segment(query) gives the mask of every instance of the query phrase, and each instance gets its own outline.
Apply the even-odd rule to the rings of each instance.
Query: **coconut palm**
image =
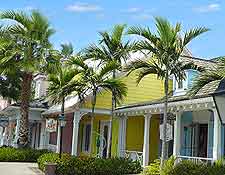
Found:
[[[188,69],[193,68],[193,63],[186,63],[181,60],[180,57],[185,48],[192,40],[208,30],[203,27],[191,29],[183,34],[182,36],[181,31],[181,24],[177,23],[174,27],[168,20],[160,17],[155,17],[155,23],[157,31],[156,34],[152,33],[149,28],[133,27],[129,28],[128,34],[135,35],[142,37],[143,39],[135,42],[134,46],[136,51],[141,51],[149,59],[145,60],[138,59],[129,63],[124,69],[130,73],[134,71],[138,71],[137,84],[146,76],[150,74],[154,74],[164,81],[164,92],[165,96],[164,105],[163,130],[162,150],[161,161],[161,166],[162,168],[165,159],[167,159],[166,129],[168,108],[169,77],[174,75],[177,81],[182,81],[185,77],[185,70]]]
[[[52,47],[49,41],[50,36],[55,32],[51,27],[46,17],[44,17],[41,13],[37,11],[32,11],[30,15],[20,11],[5,11],[0,13],[0,20],[11,20],[12,22],[4,24],[0,29],[0,73],[4,75],[14,71],[17,67],[22,73],[22,77],[20,97],[21,104],[20,107],[21,112],[19,134],[18,145],[23,147],[28,146],[28,127],[29,103],[31,95],[31,86],[33,78],[34,73],[38,72],[42,67],[44,63],[47,50]]]
[[[105,31],[106,32],[101,32],[99,33],[100,37],[99,45],[91,44],[86,50],[85,48],[85,53],[88,58],[96,59],[100,61],[100,63],[105,64],[107,64],[113,61],[115,61],[118,65],[112,72],[112,77],[116,79],[116,70],[121,70],[122,64],[124,62],[129,58],[129,54],[132,49],[131,45],[129,41],[124,42],[124,37],[126,26],[127,25],[115,25],[110,33]],[[112,94],[112,113],[110,121],[109,132],[109,137],[107,151],[107,157],[110,157],[111,150],[112,130],[112,123],[114,112],[116,105],[116,96],[113,91]]]
[[[95,109],[97,98],[97,94],[102,92],[104,90],[112,93],[113,92],[116,98],[115,99],[117,103],[123,99],[126,95],[127,91],[127,87],[126,86],[121,80],[114,78],[111,77],[112,72],[118,67],[118,64],[114,61],[107,63],[103,65],[98,65],[98,67],[97,67],[92,63],[88,62],[90,63],[85,62],[85,58],[79,57],[77,57],[73,60],[72,60],[70,64],[78,68],[79,69],[83,69],[83,73],[81,75],[80,73],[80,78],[86,85],[86,91],[88,91],[91,96],[92,111],[91,114],[91,136],[90,141],[89,152],[91,153],[92,138],[93,128],[93,124],[95,113]]]
[[[207,69],[199,73],[199,74],[194,81],[192,87],[189,92],[189,94],[193,96],[194,95],[198,92],[201,88],[210,83],[215,83],[219,82],[225,78],[225,57],[221,57],[217,59],[214,66],[213,66],[209,69]]]

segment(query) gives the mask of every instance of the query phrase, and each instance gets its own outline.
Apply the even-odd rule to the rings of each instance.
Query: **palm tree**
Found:
[[[4,99],[8,100],[9,104],[10,104],[12,100],[17,101],[18,101],[21,89],[21,77],[20,72],[17,72],[15,76],[15,74],[11,74],[2,76],[0,76],[0,96]]]
[[[61,119],[64,119],[65,111],[65,101],[66,97],[70,95],[71,93],[75,91],[75,87],[78,91],[78,84],[81,88],[81,84],[76,83],[75,85],[73,82],[73,89],[69,88],[67,88],[68,84],[77,76],[78,76],[80,72],[78,70],[71,67],[66,64],[69,61],[73,58],[73,48],[72,44],[62,44],[61,46],[62,48],[60,52],[52,52],[50,64],[47,65],[47,70],[49,74],[48,77],[49,84],[48,91],[48,97],[49,101],[53,104],[61,104]],[[63,126],[61,126],[60,132],[60,158],[61,156],[62,148],[62,144]]]
[[[193,68],[193,63],[186,63],[181,60],[180,57],[185,48],[192,40],[208,30],[203,27],[191,29],[189,31],[185,32],[183,36],[181,34],[181,24],[177,23],[174,27],[168,20],[160,17],[155,18],[156,23],[155,23],[157,31],[154,35],[149,28],[132,27],[128,30],[128,34],[140,36],[144,40],[139,40],[135,42],[134,46],[136,51],[140,51],[150,59],[144,60],[139,59],[131,62],[126,66],[125,70],[130,73],[134,71],[138,71],[137,84],[146,76],[150,74],[154,74],[164,81],[164,92],[165,96],[164,105],[163,130],[162,150],[161,161],[161,168],[164,162],[167,158],[166,130],[168,107],[169,76],[175,76],[177,81],[182,81],[185,77],[185,70]]]
[[[99,60],[103,64],[107,64],[113,61],[115,61],[118,65],[112,72],[112,77],[116,79],[116,70],[121,70],[122,64],[124,62],[128,59],[130,51],[132,50],[132,48],[129,41],[125,42],[124,43],[123,38],[125,33],[126,25],[115,25],[112,30],[111,33],[104,31],[106,32],[100,32],[99,34],[101,38],[100,39],[99,45],[92,44],[86,49],[85,50],[86,56],[95,60]],[[116,105],[116,96],[112,90],[112,113],[110,121],[109,132],[109,136],[107,148],[107,157],[110,157],[111,150],[112,132],[112,122]]]
[[[42,67],[44,63],[47,49],[51,48],[51,45],[49,41],[50,36],[54,33],[54,30],[51,28],[47,18],[43,16],[40,12],[36,11],[32,11],[30,15],[24,13],[19,11],[5,11],[0,13],[0,19],[3,20],[7,19],[13,21],[8,24],[6,24],[0,28],[0,73],[4,75],[14,71],[15,67],[19,69],[22,73],[22,77],[20,97],[21,104],[20,107],[21,112],[19,134],[18,145],[22,147],[28,146],[28,131],[29,103],[31,95],[31,86],[33,78],[33,74],[39,71]]]
[[[91,154],[92,137],[93,129],[93,125],[95,113],[95,109],[97,98],[97,94],[104,90],[112,93],[113,92],[116,98],[117,102],[121,101],[126,95],[127,91],[127,87],[126,86],[121,80],[113,78],[109,75],[118,67],[118,64],[114,61],[108,63],[104,65],[98,65],[98,67],[97,67],[93,64],[87,63],[85,58],[81,57],[78,57],[73,60],[72,60],[70,64],[78,68],[79,69],[83,69],[83,73],[79,75],[83,82],[85,82],[87,88],[86,89],[91,95],[92,112],[91,113],[91,130],[89,147],[89,151]]]
[[[206,85],[212,83],[218,83],[224,79],[225,77],[225,58],[223,57],[221,57],[217,59],[214,66],[210,67],[210,69],[206,69],[200,73],[194,81],[192,87],[189,92],[189,95],[193,96],[194,95],[198,93],[201,88],[202,88]]]

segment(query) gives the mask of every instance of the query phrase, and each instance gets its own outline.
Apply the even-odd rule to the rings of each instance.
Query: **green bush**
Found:
[[[131,174],[135,174],[140,173],[142,169],[140,165],[140,163],[131,161],[131,160],[120,158],[104,159],[89,157],[76,157],[63,154],[61,161],[59,158],[58,154],[54,153],[50,153],[52,154],[46,154],[41,156],[38,160],[39,169],[44,170],[45,164],[46,162],[53,163],[57,163],[57,167],[56,174],[59,175],[112,175],[118,175]]]
[[[156,160],[148,166],[146,167],[145,168],[142,174],[145,175],[160,175],[160,160],[158,159]]]
[[[175,166],[172,170],[167,173],[167,175],[210,175],[209,172],[209,166],[205,165],[207,164],[199,163],[195,163],[191,161],[187,160],[185,160],[181,162]]]
[[[171,156],[167,161],[166,160],[163,168],[162,169],[160,174],[160,160],[158,159],[156,160],[148,166],[146,167],[145,168],[142,174],[145,175],[167,175],[169,171],[170,172],[173,169],[175,160],[175,157]]]
[[[36,162],[39,157],[44,154],[50,152],[47,150],[37,150],[29,148],[24,148],[19,149],[10,147],[1,147],[0,150],[0,162]]]

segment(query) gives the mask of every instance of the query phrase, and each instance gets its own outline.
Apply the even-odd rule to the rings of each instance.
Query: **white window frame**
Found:
[[[186,76],[185,80],[182,80],[183,86],[183,88],[178,88],[178,82],[175,78],[175,75],[174,77],[174,81],[176,81],[175,86],[175,91],[177,92],[181,92],[187,90],[188,86],[188,71],[185,71]]]

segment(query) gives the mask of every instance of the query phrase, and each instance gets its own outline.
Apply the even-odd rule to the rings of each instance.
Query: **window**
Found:
[[[183,89],[183,81],[181,80],[182,81],[178,81],[178,89]]]
[[[88,152],[89,150],[90,139],[91,129],[91,124],[86,124],[84,125],[83,140],[83,147],[82,145],[83,151]]]

